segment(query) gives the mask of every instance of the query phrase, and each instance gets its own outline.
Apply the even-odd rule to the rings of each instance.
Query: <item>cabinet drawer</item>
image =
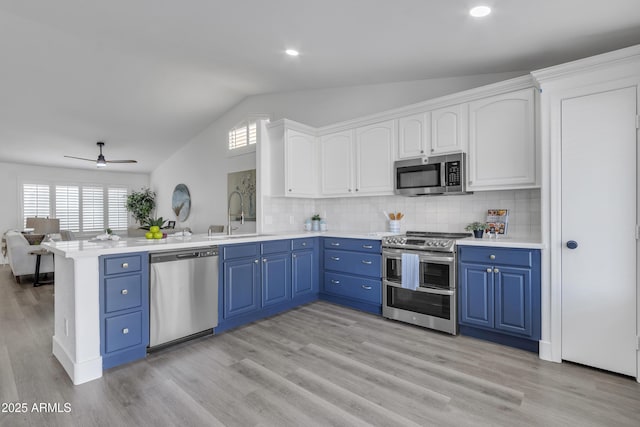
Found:
[[[289,252],[291,247],[291,240],[278,240],[276,241],[269,241],[260,243],[261,249],[261,254],[269,254],[274,253]]]
[[[142,343],[142,312],[138,311],[132,313],[110,317],[105,319],[105,350],[107,353],[112,352],[133,346],[138,345]]]
[[[133,274],[107,278],[105,280],[104,292],[105,310],[107,313],[141,306],[142,302],[141,296],[142,290],[142,274]]]
[[[223,246],[222,249],[222,255],[224,260],[236,258],[253,257],[258,257],[258,245],[254,243],[250,243],[248,244],[242,244]]]
[[[134,255],[107,257],[104,258],[104,274],[108,275],[131,272],[140,271],[142,266],[142,254],[134,254]]]
[[[381,304],[382,295],[381,292],[381,281],[357,277],[355,276],[329,272],[324,272],[324,290],[327,292],[364,301]]]
[[[324,238],[324,248],[329,249],[338,249],[342,250],[366,252],[377,253],[381,253],[381,241],[375,240],[358,239],[336,238]]]
[[[292,242],[291,249],[294,250],[306,249],[310,249],[315,247],[315,240],[317,239],[311,238],[305,238],[301,239],[294,239],[290,242]]]
[[[342,272],[379,278],[381,277],[381,255],[358,252],[351,252],[339,250],[325,250],[324,255],[324,269]]]
[[[525,267],[531,267],[533,264],[533,257],[535,250],[527,249],[501,248],[475,247],[459,246],[459,258],[461,262],[469,262],[487,264],[494,264],[514,266]]]

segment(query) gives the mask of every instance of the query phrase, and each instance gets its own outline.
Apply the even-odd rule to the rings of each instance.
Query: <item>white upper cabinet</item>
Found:
[[[431,113],[420,113],[400,118],[398,121],[398,159],[404,159],[421,156],[429,154],[431,143]]]
[[[285,160],[286,174],[285,179],[286,195],[296,197],[314,197],[317,193],[317,153],[316,136],[291,129],[285,129]]]
[[[320,137],[321,181],[321,196],[374,195],[393,194],[393,167],[396,133],[395,120],[387,121],[350,130],[327,134]]]
[[[322,195],[330,195],[332,196],[353,194],[354,189],[353,178],[352,179],[354,166],[353,155],[353,131],[350,130],[328,134],[320,137],[321,184],[321,191]]]
[[[468,162],[468,189],[472,191],[535,187],[537,183],[536,178],[537,156],[535,140],[535,121],[534,88],[494,96],[469,103],[469,120],[470,124]]]
[[[462,151],[466,151],[467,141],[467,104],[459,104],[438,109],[431,112],[431,143],[430,154],[441,154]]]
[[[371,125],[357,128],[355,144],[356,166],[355,191],[359,194],[393,194],[394,181],[393,172],[394,152],[396,131],[395,119]]]

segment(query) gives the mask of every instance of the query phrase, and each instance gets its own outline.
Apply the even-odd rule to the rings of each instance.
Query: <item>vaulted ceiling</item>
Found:
[[[613,0],[589,3],[583,0],[393,0],[266,0],[116,0],[102,1],[70,0],[0,0],[0,161],[71,167],[96,167],[90,163],[66,159],[62,155],[97,158],[96,140],[105,140],[106,159],[139,159],[138,165],[109,165],[115,171],[148,172],[220,115],[247,96],[265,93],[536,69],[640,43],[640,5],[637,0]],[[481,3],[491,6],[494,12],[483,20],[469,17],[469,7]],[[284,55],[286,47],[300,50],[298,58]]]

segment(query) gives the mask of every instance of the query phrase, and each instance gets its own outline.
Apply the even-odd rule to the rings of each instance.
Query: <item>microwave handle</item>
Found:
[[[440,179],[441,179],[440,183],[441,187],[445,187],[447,186],[446,177],[446,173],[447,163],[446,161],[441,163],[440,172]]]

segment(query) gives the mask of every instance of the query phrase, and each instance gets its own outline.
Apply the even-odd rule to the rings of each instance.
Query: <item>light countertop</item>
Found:
[[[48,242],[41,244],[55,254],[67,258],[90,257],[123,253],[138,252],[153,252],[195,248],[200,247],[241,243],[250,243],[263,241],[315,237],[357,238],[364,239],[381,240],[384,236],[394,234],[383,232],[359,233],[337,232],[295,232],[289,233],[228,235],[224,234],[215,234],[211,236],[204,234],[193,234],[189,236],[171,236],[158,240],[141,237],[122,238],[116,241],[108,240],[101,241],[96,239],[54,242]]]
[[[485,234],[483,238],[477,239],[479,238],[470,237],[457,240],[456,243],[459,246],[474,246],[497,247],[513,248],[536,249],[545,249],[544,245],[539,238],[529,237],[500,237],[496,238],[492,237],[490,238]]]

